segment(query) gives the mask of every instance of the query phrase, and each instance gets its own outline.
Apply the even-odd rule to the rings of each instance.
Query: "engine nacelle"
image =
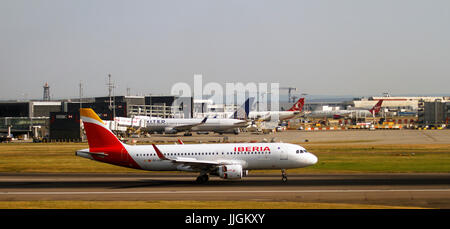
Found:
[[[224,179],[240,179],[248,174],[248,170],[243,170],[242,166],[240,165],[221,165],[223,166],[219,166],[217,172],[219,176],[220,177]]]
[[[333,119],[338,119],[343,118],[343,116],[335,114],[334,116],[333,114]]]
[[[164,130],[164,133],[169,134],[176,134],[177,133],[177,129],[176,131],[175,129],[170,127],[166,127]]]

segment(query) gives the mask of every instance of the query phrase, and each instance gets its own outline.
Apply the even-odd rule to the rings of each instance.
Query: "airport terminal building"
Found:
[[[178,98],[174,96],[154,95],[148,96],[125,96],[103,97],[76,99],[45,101],[6,101],[0,102],[0,133],[4,136],[12,136],[19,139],[44,138],[51,140],[58,140],[65,139],[69,140],[80,140],[80,124],[78,112],[79,108],[92,108],[103,120],[113,120],[114,117],[133,117],[139,115],[143,116],[164,117],[192,117],[192,112],[193,100],[191,97],[185,98]],[[68,132],[76,134],[67,135]],[[174,102],[179,104],[173,106]]]
[[[147,96],[124,96],[102,97],[46,101],[41,100],[19,101],[0,101],[0,134],[9,136],[13,135],[23,139],[43,137],[50,139],[61,139],[68,135],[63,130],[69,127],[76,135],[69,138],[79,136],[79,123],[78,108],[92,108],[103,120],[111,120],[115,117],[126,117],[143,116],[173,118],[188,118],[197,117],[200,113],[209,112],[212,107],[214,111],[227,110],[225,106],[212,104],[200,101],[194,102],[192,97],[181,98],[169,95],[151,95]],[[307,111],[320,109],[325,110],[342,110],[354,108],[359,109],[369,109],[380,100],[382,100],[383,115],[388,114],[398,116],[405,114],[417,117],[418,125],[437,125],[448,124],[450,116],[450,97],[397,97],[385,96],[382,97],[356,98],[352,100],[306,101],[304,108]],[[280,110],[286,110],[293,104],[280,102]],[[236,109],[236,105],[228,107]]]

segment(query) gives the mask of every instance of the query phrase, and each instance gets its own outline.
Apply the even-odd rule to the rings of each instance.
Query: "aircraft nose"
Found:
[[[317,155],[316,157],[314,154],[310,153],[309,154],[307,158],[307,163],[311,165],[313,165],[317,163],[318,161]]]

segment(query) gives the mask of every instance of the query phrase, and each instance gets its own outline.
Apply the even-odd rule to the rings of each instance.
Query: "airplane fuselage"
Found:
[[[198,131],[207,131],[216,132],[225,131],[236,128],[246,127],[248,124],[248,122],[242,120],[232,119],[207,119],[206,122],[200,125],[196,125],[200,123],[202,119],[193,118],[191,119],[184,119],[174,118],[172,119],[152,119],[147,121],[145,128],[147,131],[152,132],[173,133],[180,132],[175,130],[177,126],[190,125],[195,125],[189,131],[195,132]]]
[[[368,117],[373,115],[367,110],[336,110],[332,111],[314,111],[305,114],[306,117],[319,118],[327,117],[325,118],[331,118],[337,115],[340,116],[348,116],[353,115],[351,116]]]
[[[77,156],[115,165],[137,169],[153,171],[180,171],[201,172],[196,182],[201,183],[208,181],[210,175],[215,175],[225,179],[240,179],[248,174],[248,170],[259,169],[282,169],[282,181],[287,181],[285,169],[305,167],[317,163],[317,157],[307,151],[302,147],[294,144],[284,143],[238,143],[216,144],[192,144],[186,145],[179,140],[180,145],[128,145],[121,142],[91,108],[81,108],[80,113],[90,148],[76,151]],[[196,122],[195,126],[203,125],[207,119],[205,117],[200,124]],[[193,125],[183,124],[184,128],[191,129]]]
[[[285,120],[294,118],[297,115],[301,113],[298,111],[252,111],[251,113],[250,111],[249,118],[252,119],[260,119],[265,121],[276,120]]]
[[[287,143],[229,143],[227,144],[198,144],[176,145],[158,145],[158,147],[167,159],[189,159],[195,161],[212,161],[228,165],[232,164],[237,165],[241,165],[243,169],[247,170],[262,169],[277,169],[300,168],[312,165],[317,162],[317,157],[300,146]],[[169,160],[161,160],[153,148],[148,145],[139,145],[135,146],[129,145],[125,145],[126,152],[119,152],[115,156],[113,153],[101,152],[105,154],[90,154],[88,149],[77,151],[77,156],[83,157],[111,164],[138,169],[153,171],[201,171],[195,167],[182,164],[174,163]]]

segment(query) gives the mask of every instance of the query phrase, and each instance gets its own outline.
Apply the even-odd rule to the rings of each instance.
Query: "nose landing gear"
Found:
[[[282,176],[282,180],[283,182],[287,182],[287,176],[286,171],[287,170],[283,169],[281,171]]]

